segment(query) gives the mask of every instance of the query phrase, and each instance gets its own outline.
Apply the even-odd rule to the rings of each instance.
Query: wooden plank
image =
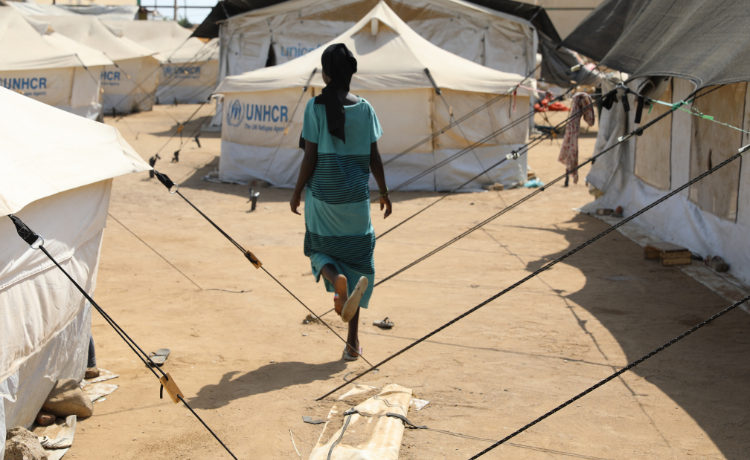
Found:
[[[691,256],[686,258],[664,259],[661,260],[663,266],[684,265],[688,265],[692,264],[692,260]]]
[[[644,257],[647,259],[682,258],[687,257],[691,257],[691,252],[686,248],[667,242],[648,244],[644,249]]]
[[[169,373],[165,373],[167,374],[159,379],[159,380],[175,404],[181,401],[178,396],[185,398],[184,396],[174,381]]]

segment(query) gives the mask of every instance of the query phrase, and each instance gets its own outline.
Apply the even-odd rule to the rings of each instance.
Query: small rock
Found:
[[[270,361],[271,365],[272,364],[276,363],[276,361]]]
[[[307,333],[303,333],[302,336],[307,336],[308,334]]]
[[[5,460],[48,460],[48,457],[38,439],[34,434],[22,427],[17,427],[8,431],[6,435],[5,450]]]
[[[40,411],[36,417],[35,421],[38,425],[43,426],[48,426],[53,424],[56,420],[56,416],[48,412]]]
[[[85,379],[88,379],[87,380],[96,378],[100,376],[100,372],[98,368],[94,367],[90,368],[87,368],[85,374]]]
[[[71,415],[75,415],[79,418],[86,418],[93,415],[93,405],[90,399],[83,392],[75,379],[62,379],[57,381],[42,407],[42,409],[59,417],[66,417]]]

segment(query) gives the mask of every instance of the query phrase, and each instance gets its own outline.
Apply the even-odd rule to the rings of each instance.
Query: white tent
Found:
[[[46,24],[37,22],[24,17],[12,8],[0,7],[0,41],[7,44],[0,49],[0,86],[19,92],[27,96],[66,111],[95,120],[101,114],[100,93],[100,74],[104,66],[112,62],[104,56],[57,33],[50,33]],[[11,43],[23,43],[24,46],[12,46]]]
[[[106,66],[100,74],[104,91],[102,99],[105,113],[110,115],[114,110],[118,113],[129,113],[134,110],[146,111],[152,108],[158,79],[159,61],[152,56],[157,53],[126,38],[117,36],[96,17],[83,15],[51,15],[49,16],[31,16],[35,19],[49,23],[54,31],[105,54],[116,65]]]
[[[220,35],[221,44],[220,79],[265,67],[267,63],[280,64],[304,55],[339,36],[354,25],[377,4],[379,0],[331,0],[324,2],[316,0],[292,0],[231,17],[221,24]],[[387,0],[388,5],[416,32],[436,46],[474,62],[493,69],[526,76],[535,68],[538,38],[534,25],[524,19],[460,0]],[[222,123],[217,115],[210,125],[216,128]]]
[[[480,106],[498,94],[506,93],[522,81],[522,76],[491,69],[456,56],[432,44],[413,31],[382,1],[353,27],[331,42],[346,44],[358,60],[358,70],[352,81],[352,91],[368,100],[377,112],[385,133],[379,142],[385,161],[451,123],[451,115],[458,118]],[[284,64],[226,78],[216,90],[224,96],[221,160],[219,178],[226,181],[245,182],[253,178],[264,179],[277,186],[290,187],[294,185],[302,155],[298,145],[305,103],[323,88],[320,65],[324,45],[299,58]],[[521,89],[520,96],[508,96],[462,124],[424,144],[385,167],[389,184],[395,186],[493,132],[528,113],[529,98]],[[527,141],[528,124],[520,124],[481,145],[472,152],[411,184],[412,190],[445,190],[455,188]],[[517,183],[526,179],[525,156],[519,160],[507,162],[467,189],[475,188],[483,182]],[[314,69],[318,69],[311,83],[312,87],[297,104],[302,90]],[[429,71],[444,96],[438,96],[424,69]],[[288,123],[292,123],[286,136],[285,131]]]
[[[147,48],[158,51],[155,57],[160,61],[161,69],[158,88],[156,94],[156,103],[166,104],[175,102],[182,103],[196,103],[207,102],[208,98],[217,85],[218,71],[219,43],[217,38],[206,43],[197,38],[191,38],[191,31],[172,21],[106,21],[105,24],[113,30],[119,32],[125,37]]]
[[[678,109],[670,116],[597,159],[586,179],[599,199],[582,208],[586,212],[594,212],[597,208],[623,206],[626,217],[737,153],[739,148],[750,143],[750,135],[691,115]],[[736,160],[636,219],[637,223],[664,240],[684,246],[701,255],[719,255],[730,264],[732,274],[750,285],[750,246],[746,243],[750,231],[750,168],[745,160]],[[747,82],[724,85],[695,101],[696,109],[721,121],[750,132],[750,93]],[[627,115],[618,103],[610,110],[603,110],[594,155],[616,143],[618,138],[635,129],[633,109]],[[655,77],[651,80],[639,79],[628,85],[641,92],[652,90],[648,96],[671,104],[684,100],[696,87],[688,80]],[[669,107],[657,105],[650,111],[644,110],[641,126],[668,111]],[[631,108],[636,106],[630,95]],[[684,108],[689,111],[693,108],[689,105]]]
[[[116,129],[63,112],[8,90],[0,89],[0,105],[13,109],[0,111],[0,137],[4,140],[0,153],[0,258],[0,432],[19,425],[29,427],[56,380],[64,378],[84,378],[90,332],[91,307],[66,277],[41,251],[33,250],[19,238],[8,214],[14,214],[45,239],[45,248],[77,282],[93,295],[100,252],[113,178],[125,174],[147,170],[148,166],[124,140]],[[5,444],[0,442],[0,459]]]

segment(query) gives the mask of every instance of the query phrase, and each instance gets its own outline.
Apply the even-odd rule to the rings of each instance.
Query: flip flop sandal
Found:
[[[151,353],[149,356],[151,361],[155,364],[160,367],[165,363],[170,353],[170,349],[163,348]]]
[[[373,324],[374,325],[382,329],[391,329],[394,325],[394,324],[391,320],[390,322],[388,317],[386,317],[386,318],[382,320],[374,321]]]
[[[347,361],[354,361],[360,358],[358,357],[360,356],[353,356],[348,353],[348,346],[346,346],[343,353],[342,358]],[[360,346],[359,351],[359,355],[361,355],[363,350]]]
[[[348,323],[355,315],[361,299],[366,290],[368,285],[368,281],[366,277],[362,276],[357,283],[353,291],[346,301],[341,313],[341,318],[343,322]]]

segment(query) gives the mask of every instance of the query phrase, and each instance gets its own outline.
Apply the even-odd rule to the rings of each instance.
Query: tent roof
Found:
[[[205,43],[199,39],[191,37],[191,31],[172,21],[104,21],[109,28],[117,32],[121,32],[121,35],[147,48],[157,51],[158,53],[155,57],[161,61],[166,61],[178,63],[183,62],[217,60],[219,56],[218,40],[213,40],[209,43]]]
[[[750,9],[745,0],[606,0],[583,21],[563,42],[564,46],[596,60],[613,69],[625,72],[635,77],[646,76],[671,76],[691,80],[697,87],[701,87],[750,80],[750,36],[747,32],[747,25],[750,21]]]
[[[472,0],[455,2],[469,6],[478,6],[501,13],[520,18],[530,23],[540,32],[547,36],[556,43],[561,40],[546,11],[543,7],[511,0]],[[231,17],[244,13],[285,3],[295,4],[299,0],[224,0],[218,2],[203,22],[193,33],[193,37],[210,38],[219,37],[219,23]]]
[[[44,35],[44,39],[54,46],[62,50],[70,51],[74,52],[83,64],[88,67],[93,66],[102,66],[113,65],[113,61],[100,51],[96,50],[56,32]]]
[[[151,169],[124,139],[115,128],[65,112],[6,89],[0,87],[0,106],[14,109],[0,111],[0,136],[3,140],[3,147],[0,151],[0,215],[15,213],[30,203],[55,194],[129,173]]]
[[[62,50],[44,39],[42,33],[29,23],[22,15],[12,8],[8,7],[0,7],[0,43],[4,44],[0,49],[0,71],[7,71],[75,67],[81,67],[81,62],[75,57],[75,51],[69,50]],[[25,46],[14,46],[13,43],[21,44]]]
[[[387,90],[421,88],[432,88],[431,83],[423,70],[428,69],[439,87],[465,91],[487,93],[503,93],[522,81],[522,76],[491,69],[459,57],[432,44],[417,34],[388,7],[382,0],[377,6],[349,30],[329,43],[345,43],[358,60],[358,72],[353,76],[352,87],[359,90]],[[325,86],[321,76],[320,61],[327,44],[303,56],[278,66],[269,67],[226,78],[217,89],[215,93],[226,93],[258,91],[304,86],[313,70],[318,69],[311,84],[318,86]],[[372,36],[370,23],[375,18],[379,23],[377,35]]]
[[[76,14],[56,5],[46,4],[39,4],[32,1],[8,1],[6,4],[24,15],[74,15]]]
[[[54,30],[80,43],[105,53],[112,60],[117,61],[141,57],[152,56],[155,52],[128,39],[116,35],[96,17],[83,15],[61,16],[32,16],[33,19],[49,23]]]

